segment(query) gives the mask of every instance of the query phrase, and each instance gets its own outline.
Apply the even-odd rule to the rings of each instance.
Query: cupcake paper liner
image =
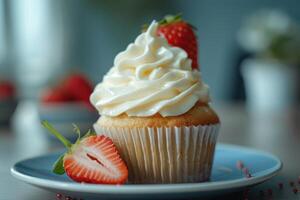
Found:
[[[116,146],[121,156],[125,161],[128,167],[129,173],[129,183],[174,183],[201,182],[209,180],[210,177],[216,142],[220,124],[211,125],[182,127],[162,127],[128,128],[104,127],[94,124],[94,128],[97,134],[105,135],[111,138]]]

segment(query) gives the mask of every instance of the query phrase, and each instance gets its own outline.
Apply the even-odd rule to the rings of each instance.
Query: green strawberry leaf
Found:
[[[52,172],[59,175],[63,175],[65,172],[65,170],[63,164],[63,159],[65,155],[64,154],[60,156],[56,161],[53,166]]]

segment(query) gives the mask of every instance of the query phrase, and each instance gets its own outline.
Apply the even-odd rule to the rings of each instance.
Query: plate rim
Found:
[[[224,190],[244,187],[254,185],[265,181],[273,177],[279,173],[283,166],[282,161],[276,156],[270,153],[264,151],[242,146],[230,144],[218,143],[217,146],[224,148],[237,149],[245,151],[249,151],[255,153],[264,155],[273,159],[276,161],[276,165],[268,169],[267,169],[260,172],[268,171],[272,171],[270,173],[259,176],[248,178],[241,178],[233,180],[219,181],[213,182],[191,183],[162,184],[142,184],[120,185],[91,184],[81,184],[74,182],[64,182],[53,180],[49,180],[28,175],[24,174],[20,172],[15,169],[16,165],[27,160],[31,159],[45,156],[51,154],[51,153],[22,160],[14,164],[10,169],[12,176],[26,183],[40,187],[55,190],[61,190],[73,192],[100,194],[156,194],[192,192],[208,192],[220,190]]]

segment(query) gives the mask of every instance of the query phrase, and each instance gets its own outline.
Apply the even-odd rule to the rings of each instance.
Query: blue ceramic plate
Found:
[[[167,199],[200,197],[207,196],[218,195],[243,189],[243,188],[264,182],[277,174],[282,167],[281,161],[273,155],[252,149],[238,146],[221,144],[217,145],[212,174],[211,181],[202,183],[162,184],[145,184],[141,185],[133,184],[128,184],[119,186],[111,185],[103,185],[83,184],[75,183],[66,176],[62,176],[56,175],[51,172],[51,166],[60,154],[50,154],[22,161],[17,163],[10,169],[13,176],[25,182],[45,189],[79,198],[88,199],[106,198],[111,199],[147,199],[167,198]],[[252,176],[251,178],[246,178],[242,172],[235,166],[238,160],[243,161],[244,165],[248,168]]]

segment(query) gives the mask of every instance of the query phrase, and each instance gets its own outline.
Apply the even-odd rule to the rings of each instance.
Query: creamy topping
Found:
[[[101,115],[112,116],[117,116],[125,112],[129,116],[143,116],[141,117],[151,116],[158,113],[164,116],[175,116],[183,114],[191,109],[198,100],[205,103],[209,102],[209,95],[208,86],[201,81],[200,71],[191,69],[191,60],[187,57],[187,53],[183,49],[170,46],[165,38],[156,35],[158,24],[154,21],[149,27],[147,31],[139,35],[136,39],[134,43],[129,44],[126,50],[118,54],[114,61],[114,65],[108,73],[104,76],[103,81],[96,86],[90,98],[91,102],[97,109]]]

